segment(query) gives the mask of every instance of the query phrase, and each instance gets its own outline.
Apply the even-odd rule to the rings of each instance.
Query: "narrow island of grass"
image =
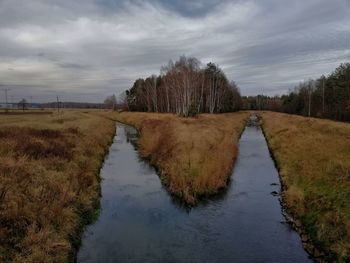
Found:
[[[283,199],[288,211],[294,218],[309,251],[318,255],[330,262],[350,262],[350,128],[350,124],[278,113],[265,112],[261,114],[263,121],[263,128],[270,148],[279,168],[282,181],[284,185]]]
[[[159,168],[161,180],[170,192],[182,200],[189,205],[195,204],[201,196],[218,193],[222,189],[226,187],[237,154],[239,137],[244,128],[248,113],[201,114],[194,118],[182,118],[172,114],[142,113],[123,112],[112,115],[114,119],[136,127],[140,133],[139,146],[140,155],[145,158],[149,159],[151,164]]]
[[[62,262],[73,261],[74,254],[80,241],[80,236],[84,225],[92,221],[97,212],[99,202],[100,188],[98,173],[106,152],[115,132],[115,123],[92,112],[72,111],[66,110],[62,113],[45,115],[0,115],[0,122],[0,262]]]

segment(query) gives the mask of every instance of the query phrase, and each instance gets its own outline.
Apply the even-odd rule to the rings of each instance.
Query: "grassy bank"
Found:
[[[59,114],[55,113],[47,115],[0,115],[0,262],[66,262],[80,241],[79,233],[82,229],[83,225],[92,219],[95,213],[100,189],[98,175],[106,150],[112,139],[115,129],[115,123],[92,112],[76,111],[65,111]]]
[[[114,113],[113,118],[122,122],[130,124],[136,127],[139,131],[141,135],[139,142],[141,156],[149,159],[151,163],[159,168],[161,179],[171,193],[179,197],[187,203],[192,204],[196,203],[200,196],[217,193],[221,189],[226,187],[237,152],[238,141],[245,124],[248,113],[232,113],[211,115],[207,114],[200,115],[195,118],[181,118],[171,114],[141,113],[136,113],[122,112],[124,113]]]
[[[267,112],[262,114],[263,120],[263,127],[271,150],[279,167],[281,177],[285,187],[284,200],[289,211],[296,220],[296,224],[300,227],[300,231],[305,233],[304,239],[308,238],[309,250],[313,250],[312,245],[317,248],[316,254],[323,253],[327,261],[350,262],[350,129],[350,124],[277,113]]]

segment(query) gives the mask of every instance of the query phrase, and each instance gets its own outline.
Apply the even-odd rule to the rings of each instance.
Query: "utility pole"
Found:
[[[262,95],[259,95],[259,109],[261,112],[262,108]]]
[[[311,88],[309,88],[309,96],[308,111],[308,115],[310,118],[311,112]]]
[[[57,95],[57,110],[59,114],[59,97]]]
[[[325,104],[325,78],[323,75],[322,80],[322,110],[323,116],[324,118]]]
[[[7,94],[8,90],[9,89],[5,88],[5,92],[6,106],[6,112],[8,112],[8,99]]]
[[[5,107],[5,112],[8,112],[8,91],[11,89],[6,88],[2,89],[5,91],[5,103],[6,107],[5,105],[6,109]]]
[[[311,97],[313,89],[314,84],[315,84],[313,80],[310,82],[309,83],[309,96],[308,111],[308,115],[310,118],[311,114]]]

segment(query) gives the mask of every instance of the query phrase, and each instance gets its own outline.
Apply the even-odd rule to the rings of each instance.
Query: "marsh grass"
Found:
[[[114,122],[98,115],[93,111],[86,112],[78,111],[66,111],[59,114],[39,115],[0,115],[0,122],[0,262],[66,262],[74,258],[74,252],[80,241],[80,234],[84,225],[94,219],[98,208],[100,189],[98,175],[106,150],[111,142],[115,129]]]
[[[262,114],[264,131],[273,154],[279,167],[281,178],[285,186],[284,199],[289,211],[297,221],[300,228],[310,238],[309,242],[313,245],[306,248],[310,250],[315,248],[323,254],[325,261],[350,262],[350,124],[284,114],[268,112]]]
[[[131,125],[137,128],[141,135],[139,142],[139,151],[141,156],[150,160],[152,164],[158,167],[162,181],[170,192],[178,197],[190,205],[194,205],[203,196],[217,193],[227,185],[238,150],[238,142],[240,135],[244,128],[248,113],[237,113],[217,114],[213,115],[207,114],[202,114],[194,118],[181,118],[173,114],[139,113],[122,112],[124,113],[114,113],[113,118],[117,120]]]

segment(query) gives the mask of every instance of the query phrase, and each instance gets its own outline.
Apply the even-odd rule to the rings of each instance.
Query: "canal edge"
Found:
[[[321,263],[326,262],[324,253],[318,250],[316,246],[315,246],[307,233],[302,225],[298,220],[294,219],[295,215],[291,212],[286,201],[285,200],[284,195],[285,191],[288,187],[284,182],[280,172],[280,166],[271,148],[271,146],[264,128],[264,121],[262,116],[258,114],[255,115],[258,117],[258,123],[261,128],[263,134],[269,151],[270,157],[271,157],[278,172],[278,176],[280,183],[280,191],[278,199],[281,205],[281,211],[286,221],[299,235],[304,249],[309,255],[311,259],[315,262]]]
[[[78,253],[82,245],[82,240],[84,233],[89,225],[93,224],[98,218],[100,214],[101,202],[100,204],[102,193],[101,182],[103,178],[101,176],[101,170],[110,152],[111,147],[117,134],[117,127],[116,123],[112,126],[114,127],[113,132],[110,137],[108,142],[105,147],[103,154],[100,155],[99,162],[100,162],[95,175],[97,179],[98,185],[98,195],[92,201],[92,209],[85,214],[81,215],[79,219],[79,223],[74,231],[70,236],[69,240],[72,247],[70,252],[68,255],[68,262],[76,263],[77,259]]]

